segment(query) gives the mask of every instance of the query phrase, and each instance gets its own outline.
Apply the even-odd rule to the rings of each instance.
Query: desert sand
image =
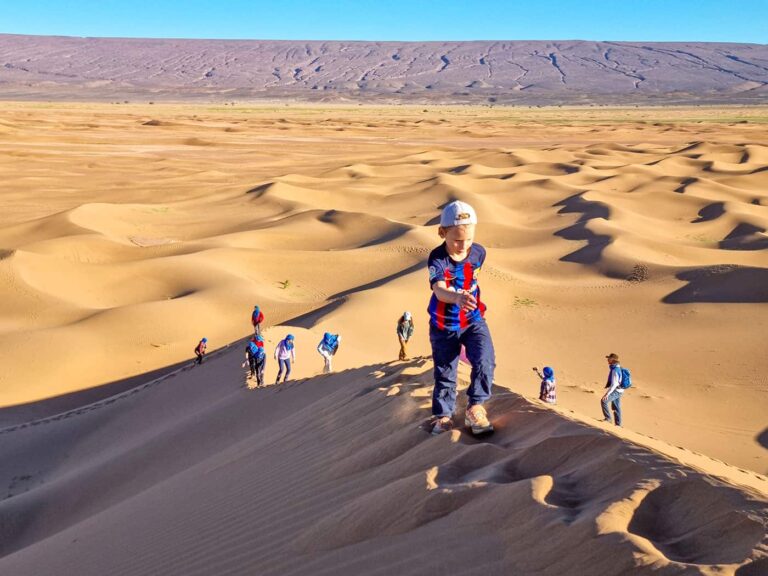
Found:
[[[768,454],[768,360],[764,338],[768,325],[768,110],[761,108],[611,108],[349,107],[6,103],[0,117],[0,363],[0,456],[1,574],[420,574],[438,569],[464,574],[759,574],[768,569]],[[489,249],[481,283],[497,352],[496,391],[489,409],[497,434],[479,441],[458,430],[433,439],[423,429],[431,391],[425,258],[438,241],[436,221],[441,205],[454,198],[472,203],[481,218],[476,240]],[[290,384],[250,390],[240,363],[254,303],[266,313],[268,353],[287,332],[295,333],[298,356]],[[625,394],[623,430],[598,422],[608,352],[618,352],[633,374],[634,387]],[[322,376],[316,345],[325,330],[344,335],[334,374]],[[553,365],[558,379],[558,406],[542,405],[531,366]],[[409,362],[397,362],[396,319],[408,309],[417,323]],[[191,368],[192,349],[203,335],[213,352],[203,367]],[[267,381],[275,379],[275,361],[268,362]]]

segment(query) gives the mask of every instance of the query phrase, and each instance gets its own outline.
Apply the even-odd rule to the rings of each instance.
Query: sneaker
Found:
[[[492,432],[494,430],[492,425],[488,419],[486,411],[483,406],[478,404],[467,408],[465,415],[465,426],[470,428],[473,434],[477,435]]]
[[[453,429],[453,421],[451,417],[446,416],[444,417],[436,417],[432,419],[431,423],[431,435],[438,435]]]

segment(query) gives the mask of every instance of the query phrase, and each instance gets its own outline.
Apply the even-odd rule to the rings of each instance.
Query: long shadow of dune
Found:
[[[350,295],[368,290],[374,289],[396,279],[422,269],[426,266],[423,261],[395,273],[362,285],[331,295],[327,304],[319,308],[306,313],[290,320],[283,322],[283,325],[308,329],[313,327],[326,316],[340,307],[347,299]]]
[[[679,280],[688,281],[687,285],[665,296],[661,301],[670,304],[695,303],[759,303],[768,302],[768,269],[730,265],[719,265],[682,272],[676,275]]]
[[[698,183],[699,179],[695,177],[688,177],[683,179],[678,187],[674,189],[674,192],[682,194],[685,193],[687,188],[693,184]]]
[[[698,218],[691,221],[691,223],[697,223],[715,220],[725,213],[724,202],[716,202],[703,207],[698,213]]]
[[[600,218],[608,220],[610,216],[610,209],[605,203],[585,200],[582,193],[577,193],[553,205],[562,207],[558,214],[578,213],[582,215],[575,224],[556,232],[555,236],[574,241],[587,241],[587,245],[560,258],[561,261],[585,264],[594,264],[601,259],[603,250],[612,242],[612,238],[607,235],[597,234],[586,228],[590,220]]]
[[[253,195],[257,198],[259,198],[266,194],[269,190],[274,184],[274,182],[267,182],[267,183],[257,186],[251,189],[247,190],[246,194]]]
[[[768,248],[768,237],[760,234],[765,233],[766,229],[747,223],[741,223],[728,234],[723,240],[719,242],[719,248],[730,250],[760,250]]]
[[[180,362],[135,376],[115,381],[84,390],[61,395],[47,399],[0,409],[0,429],[15,426],[22,423],[45,418],[102,400],[161,377],[168,375],[186,365],[191,365],[192,358]]]
[[[763,431],[756,436],[756,439],[759,444],[764,448],[768,449],[768,427],[766,427]]]
[[[383,244],[397,239],[403,236],[411,230],[407,227],[403,227],[401,228],[394,229],[379,236],[360,245],[360,248],[370,247]]]
[[[324,317],[340,307],[347,300],[344,298],[331,299],[329,303],[321,307],[291,319],[283,322],[284,326],[296,327],[301,328],[310,329],[323,319]]]

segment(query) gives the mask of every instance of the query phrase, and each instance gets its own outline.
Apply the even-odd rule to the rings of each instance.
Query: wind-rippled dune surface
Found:
[[[302,574],[419,573],[443,566],[468,574],[758,574],[766,571],[768,361],[764,337],[768,327],[768,136],[765,109],[498,109],[455,107],[238,107],[33,104],[10,103],[0,116],[0,404],[1,574]],[[496,395],[488,407],[498,433],[480,442],[459,431],[433,439],[419,427],[428,413],[431,367],[428,333],[426,258],[436,244],[439,209],[454,198],[470,202],[480,215],[476,240],[489,250],[480,281],[497,352]],[[293,384],[249,391],[240,363],[254,303],[266,314],[267,382],[274,381],[273,347],[289,331],[297,337]],[[624,430],[598,423],[608,352],[617,352],[634,377],[624,397]],[[333,376],[319,376],[322,363],[314,348],[325,330],[344,335]],[[417,328],[409,350],[415,360],[398,364],[395,322],[405,309],[413,312]],[[558,406],[541,406],[531,366],[555,367]],[[202,368],[191,368],[192,348],[205,335],[213,354]]]
[[[428,415],[431,369],[426,358],[370,365],[250,391],[240,384],[239,350],[228,350],[198,368],[55,417],[0,434],[0,451],[4,464],[0,477],[8,492],[0,506],[5,528],[0,545],[0,571],[7,575],[70,574],[86,575],[333,574],[424,573],[444,567],[463,574],[707,574],[756,575],[766,570],[766,479],[732,477],[745,485],[737,488],[712,476],[730,471],[707,458],[699,471],[671,459],[531,403],[504,389],[495,390],[496,434],[480,441],[458,430],[433,438],[417,425]]]

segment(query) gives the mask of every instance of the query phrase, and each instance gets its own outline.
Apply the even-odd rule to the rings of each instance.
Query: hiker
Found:
[[[466,355],[471,367],[471,381],[467,391],[468,405],[465,414],[465,424],[475,435],[494,431],[483,404],[490,399],[495,365],[495,352],[490,332],[484,317],[486,306],[481,300],[477,277],[486,258],[486,249],[473,241],[478,217],[470,204],[455,200],[444,207],[437,234],[445,241],[430,253],[428,260],[429,279],[432,293],[428,308],[430,319],[430,340],[434,365],[434,385],[432,397],[432,417],[430,424],[432,434],[438,434],[452,429],[456,402],[457,370],[462,344],[466,349]]]
[[[256,378],[257,388],[264,385],[263,377],[266,360],[266,354],[263,343],[263,338],[260,336],[253,336],[246,345],[246,363],[243,363],[243,367],[249,365],[249,377]]]
[[[543,370],[543,374],[538,371],[538,368],[534,367],[533,369],[541,380],[539,398],[541,401],[552,404],[556,404],[556,383],[553,368],[546,366]]]
[[[207,347],[207,338],[203,337],[200,341],[194,350],[196,357],[195,364],[199,365],[203,363],[203,358],[206,353]]]
[[[330,373],[332,370],[332,358],[338,350],[341,340],[341,336],[327,332],[326,332],[317,347],[317,350],[324,359],[324,364],[323,373]]]
[[[254,335],[256,336],[261,335],[261,324],[264,319],[264,314],[260,311],[260,307],[256,304],[252,313],[251,320],[254,330]]]
[[[279,369],[275,383],[278,384],[283,373],[285,371],[283,382],[286,383],[291,371],[291,363],[296,361],[294,342],[294,337],[292,334],[288,334],[284,339],[279,342],[275,350],[274,357],[278,362]]]
[[[407,354],[407,344],[413,333],[414,327],[412,320],[411,313],[407,310],[398,321],[397,326],[397,333],[400,346],[399,360],[403,361],[408,359]]]
[[[624,389],[622,385],[622,369],[619,362],[619,355],[612,353],[605,357],[609,365],[609,371],[606,385],[605,387],[606,391],[601,400],[601,406],[605,422],[612,423],[609,407],[613,410],[615,426],[622,426],[621,400]]]

